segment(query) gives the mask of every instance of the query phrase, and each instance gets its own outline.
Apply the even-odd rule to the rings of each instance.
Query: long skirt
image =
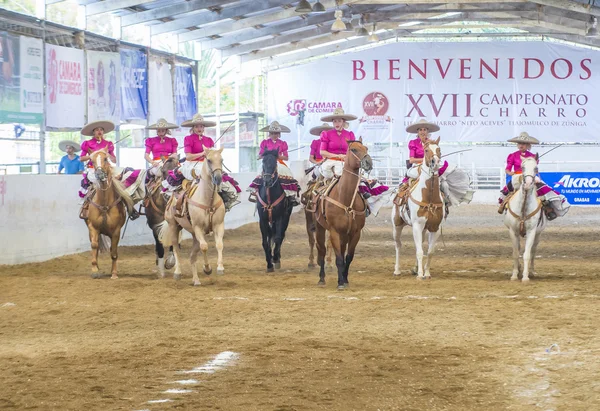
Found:
[[[288,166],[282,162],[278,162],[277,171],[280,183],[287,197],[295,197],[299,195],[300,187],[298,181],[294,178],[292,173]],[[250,185],[248,190],[253,192],[257,190],[262,184],[262,175],[258,175],[253,181]]]

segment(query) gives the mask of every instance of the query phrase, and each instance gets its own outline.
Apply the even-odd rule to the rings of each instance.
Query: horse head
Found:
[[[176,158],[170,157],[166,159],[161,167],[160,171],[162,175],[162,179],[166,181],[167,178],[170,170],[173,170],[178,167],[178,161]]]
[[[521,156],[522,164],[521,162],[522,174],[523,179],[522,186],[523,190],[527,191],[531,190],[534,186],[534,180],[538,172],[537,155],[536,158],[529,157],[525,157]]]
[[[351,141],[350,140],[346,157],[346,161],[349,167],[353,169],[357,169],[361,168],[368,173],[373,169],[373,163],[372,159],[368,153],[368,148],[362,144],[362,137],[355,141]]]
[[[106,183],[112,176],[112,171],[110,163],[108,159],[108,152],[106,148],[104,148],[90,154],[90,158],[92,163],[94,167],[95,174],[98,181],[102,183]]]
[[[440,138],[438,136],[437,140],[432,140],[425,143],[424,148],[424,155],[423,164],[430,169],[432,174],[438,173],[440,167],[441,161],[441,151],[439,145]]]
[[[221,184],[222,180],[223,168],[223,162],[222,155],[223,147],[218,149],[209,149],[206,155],[206,159],[205,166],[207,166],[211,176],[213,184],[217,186]]]
[[[279,154],[278,150],[268,150],[263,153],[262,166],[262,177],[265,187],[273,187],[278,178],[277,169],[278,160]]]

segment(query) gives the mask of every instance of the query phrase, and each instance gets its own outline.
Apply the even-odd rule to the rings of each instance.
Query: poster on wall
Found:
[[[43,67],[42,40],[19,36],[14,36],[4,32],[0,32],[0,63],[1,67],[0,76],[0,122],[12,123],[40,124],[42,120],[43,106],[42,98],[43,94]]]
[[[174,112],[174,105],[173,86],[170,65],[166,60],[152,56],[150,57],[148,77],[149,75],[148,87],[149,113],[148,115],[150,123],[154,123],[160,118],[164,118],[169,122],[176,123]]]
[[[600,173],[594,172],[544,172],[540,174],[541,179],[557,192],[564,195],[571,205],[600,205]]]
[[[196,101],[196,97],[194,89],[192,72],[192,68],[188,66],[176,66],[175,73],[175,94],[176,116],[177,124],[180,124],[185,121],[191,119],[196,112],[197,108]]]
[[[121,109],[120,96],[121,66],[120,53],[87,51],[87,64],[88,75],[87,79],[88,89],[88,122],[100,120],[108,120],[118,125],[121,117],[120,113]]]
[[[79,128],[84,125],[85,119],[84,74],[84,52],[78,49],[55,46],[46,44],[46,77],[47,81],[46,98],[46,126],[54,128]]]
[[[120,50],[121,62],[121,120],[139,119],[144,120],[147,118],[148,85],[147,66],[147,57],[144,52],[137,50]]]
[[[600,125],[600,83],[592,79],[600,73],[599,51],[548,42],[445,42],[441,43],[394,43],[363,51],[335,56],[312,63],[268,72],[268,89],[279,91],[268,95],[269,121],[277,120],[289,127],[305,142],[310,141],[309,129],[320,124],[320,118],[341,106],[347,113],[357,115],[359,119],[350,123],[350,129],[370,142],[406,142],[410,137],[405,131],[405,126],[423,117],[438,124],[442,141],[485,142],[504,141],[524,131],[543,138],[544,142],[595,142],[600,140],[600,135],[594,132]]]

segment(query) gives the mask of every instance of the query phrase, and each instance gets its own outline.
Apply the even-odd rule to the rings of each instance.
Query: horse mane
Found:
[[[112,182],[115,190],[117,194],[121,197],[128,211],[130,214],[134,206],[134,202],[129,194],[125,189],[121,181],[117,180],[116,177],[112,177],[112,174],[111,174],[110,178],[112,178]]]
[[[279,151],[276,149],[272,150],[265,150],[263,153],[263,158],[267,156],[272,156],[276,158],[278,158],[279,154]]]

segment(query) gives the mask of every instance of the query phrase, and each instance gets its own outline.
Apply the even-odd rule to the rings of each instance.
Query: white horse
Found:
[[[430,263],[435,250],[436,243],[441,233],[441,229],[445,216],[445,209],[442,199],[439,174],[441,152],[438,145],[439,139],[424,144],[424,159],[418,170],[417,182],[410,190],[408,202],[401,206],[395,203],[392,210],[393,236],[395,243],[396,259],[394,275],[400,275],[400,263],[401,233],[404,227],[408,225],[412,227],[413,236],[416,249],[417,267],[417,279],[427,279],[431,278],[430,269]],[[428,249],[427,258],[424,265],[423,240],[426,229],[428,233]]]
[[[537,196],[535,177],[537,173],[537,154],[535,158],[528,158],[522,157],[522,178],[513,178],[513,184],[515,191],[514,195],[509,199],[505,216],[504,223],[508,229],[513,245],[513,269],[511,280],[518,280],[520,248],[520,236],[525,237],[525,249],[523,255],[523,263],[522,282],[528,282],[530,275],[534,275],[534,259],[540,236],[545,227],[546,221],[542,208],[542,202]]]
[[[193,246],[190,258],[192,269],[194,285],[198,287],[201,283],[198,277],[196,263],[199,251],[201,250],[204,258],[204,274],[209,275],[213,272],[208,260],[208,244],[205,238],[210,232],[214,233],[218,257],[217,264],[217,274],[223,274],[224,270],[222,253],[223,249],[224,223],[225,209],[223,201],[218,192],[218,187],[222,181],[222,148],[217,150],[209,150],[203,163],[200,176],[197,180],[197,186],[191,197],[186,200],[189,214],[189,220],[187,216],[175,217],[175,198],[169,202],[165,211],[165,220],[162,224],[159,234],[159,240],[166,246],[178,244],[179,234],[182,228],[191,233],[193,238]],[[178,280],[181,276],[179,250],[176,245],[173,249],[176,261],[175,265],[174,278]]]

